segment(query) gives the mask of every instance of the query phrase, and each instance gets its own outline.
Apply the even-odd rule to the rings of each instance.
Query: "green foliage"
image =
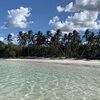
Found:
[[[100,59],[100,32],[96,33],[89,31],[91,30],[86,30],[83,35],[81,37],[79,32],[75,30],[72,33],[64,34],[64,36],[59,28],[55,33],[56,34],[53,34],[49,31],[48,30],[46,34],[44,34],[40,31],[34,34],[35,33],[31,30],[27,31],[29,32],[24,32],[20,31],[18,35],[18,44],[14,45],[13,43],[13,39],[11,34],[8,34],[7,38],[8,44],[4,44],[4,43],[0,41],[0,57],[28,57],[26,56],[33,57],[57,57],[74,58],[78,58],[95,59]]]
[[[5,56],[8,57],[16,57],[16,52],[17,54],[16,50],[16,46],[12,44],[8,44],[10,45],[6,45],[5,48]]]

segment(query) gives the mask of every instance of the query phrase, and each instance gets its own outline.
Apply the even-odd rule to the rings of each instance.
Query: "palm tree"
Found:
[[[19,32],[18,38],[19,44],[20,45],[25,46],[27,43],[28,37],[28,33],[26,32],[21,32],[23,31]]]
[[[69,57],[68,56],[68,35],[66,34],[64,34],[62,41],[63,45],[64,43],[65,51],[65,58]]]
[[[66,37],[68,37],[67,42],[68,49],[67,52],[68,57],[72,57],[72,48],[71,50],[72,44],[72,38],[73,34],[71,32],[67,34],[69,35]]]
[[[18,42],[21,47],[23,44],[23,37],[22,39],[23,35],[23,32],[21,30],[18,35]]]
[[[29,30],[28,33],[28,45],[31,44],[35,43],[34,42],[34,34],[32,30]]]
[[[93,43],[94,33],[90,31],[87,29],[84,36],[86,40],[88,43],[88,45],[92,45]]]
[[[41,56],[42,49],[41,51],[42,48],[42,46],[43,40],[42,42],[43,37],[43,33],[40,31],[38,31],[36,41],[36,45],[38,49],[38,56]]]
[[[65,58],[65,53],[63,49],[62,48],[62,42],[61,44],[62,41],[61,40],[62,36],[61,38],[62,34],[62,31],[59,29],[57,29],[55,34],[54,35],[51,39],[52,45],[54,45],[56,50],[58,51],[60,51],[60,52]],[[58,49],[59,50],[57,50],[57,49]]]
[[[12,44],[13,38],[12,40],[12,35],[10,34],[9,33],[7,38],[8,44]]]
[[[38,31],[37,36],[37,40],[36,38],[37,44],[38,46],[42,46],[42,39],[43,33],[40,31]]]
[[[95,37],[94,32],[92,32],[87,29],[85,32],[85,36],[84,34],[83,39],[84,37],[87,43],[86,48],[84,48],[83,52],[87,51],[85,52],[87,52],[86,55],[87,58],[91,58],[91,57],[93,53],[92,50],[93,52],[93,48],[92,48],[95,42]],[[83,53],[82,52],[82,54],[83,54]]]
[[[78,32],[75,30],[73,31],[72,40],[72,46],[73,54],[75,57],[78,56],[78,49],[81,42],[80,36]]]
[[[46,46],[49,46],[51,41],[51,35],[52,37],[51,31],[47,31],[46,36]]]
[[[4,52],[5,50],[5,45],[1,40],[0,42],[0,57],[2,57],[6,54]]]
[[[55,44],[58,45],[59,45],[60,35],[61,37],[62,33],[60,29],[57,29],[55,36],[54,34],[55,40]]]
[[[18,36],[19,46],[18,51],[21,52],[23,51],[24,56],[25,54],[25,50],[24,50],[26,45],[27,45],[28,36],[27,32],[24,32],[20,31]],[[19,54],[18,53],[18,55],[19,55]]]
[[[97,46],[100,46],[100,30],[97,35],[96,34],[95,39]]]
[[[32,30],[29,30],[27,36],[28,48],[28,57],[30,54],[30,47],[33,46],[34,42],[34,34]]]

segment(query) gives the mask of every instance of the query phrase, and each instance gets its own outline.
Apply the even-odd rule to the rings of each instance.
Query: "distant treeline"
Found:
[[[95,33],[88,30],[85,31],[83,35],[82,35],[78,32],[75,30],[71,33],[66,34],[62,34],[61,30],[59,29],[54,33],[56,34],[52,34],[51,31],[47,31],[46,34],[44,34],[40,31],[36,33],[35,33],[31,30],[27,32],[19,32],[18,37],[18,44],[13,44],[13,39],[11,34],[8,34],[7,38],[8,44],[6,44],[2,42],[0,42],[0,56],[1,58],[14,57],[59,57],[72,58],[76,58],[80,59],[84,58],[89,59],[100,59],[100,32]]]

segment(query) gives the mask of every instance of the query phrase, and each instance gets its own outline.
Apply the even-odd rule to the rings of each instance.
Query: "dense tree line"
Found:
[[[8,42],[8,44],[6,44],[0,41],[0,57],[57,57],[74,58],[78,58],[95,59],[100,59],[100,32],[95,33],[88,30],[85,31],[83,35],[83,36],[78,32],[75,29],[74,31],[67,34],[62,34],[61,30],[59,29],[54,33],[56,34],[51,34],[50,30],[49,32],[48,30],[46,34],[44,34],[40,31],[36,33],[35,33],[31,30],[27,32],[19,32],[18,37],[18,44],[13,44],[12,34],[8,34],[7,40]]]

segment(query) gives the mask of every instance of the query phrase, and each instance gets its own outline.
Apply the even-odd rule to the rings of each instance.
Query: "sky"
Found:
[[[24,31],[33,30],[33,32],[38,32],[39,30],[43,32],[44,34],[47,30],[51,30],[51,32],[55,32],[56,29],[61,29],[63,33],[67,33],[72,31],[75,30],[81,31],[85,31],[86,29],[99,30],[100,26],[100,15],[99,17],[100,11],[100,0],[1,0],[0,5],[0,40],[3,41],[7,36],[7,34],[12,34],[16,43],[17,37],[17,35],[19,31]]]

